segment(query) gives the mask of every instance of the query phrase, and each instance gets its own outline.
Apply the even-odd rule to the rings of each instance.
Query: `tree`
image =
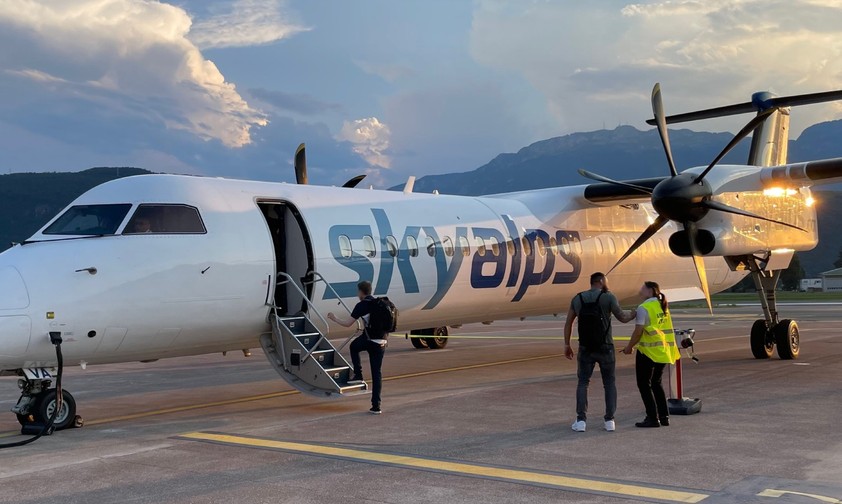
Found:
[[[800,282],[805,276],[805,271],[801,265],[800,260],[797,253],[793,255],[793,257],[788,268],[782,271],[780,279],[781,285],[784,290],[798,290],[800,286]]]
[[[839,255],[837,259],[833,264],[835,268],[842,268],[842,249],[840,249]]]

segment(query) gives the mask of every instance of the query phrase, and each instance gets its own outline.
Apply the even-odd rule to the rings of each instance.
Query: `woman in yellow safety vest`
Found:
[[[667,299],[656,282],[646,281],[640,290],[640,295],[645,300],[637,309],[634,333],[623,353],[630,355],[636,347],[638,351],[635,364],[637,384],[646,410],[646,419],[634,425],[643,428],[669,426],[669,415],[666,397],[662,384],[663,371],[667,364],[673,364],[679,359],[680,354],[675,341],[674,330],[669,311]]]

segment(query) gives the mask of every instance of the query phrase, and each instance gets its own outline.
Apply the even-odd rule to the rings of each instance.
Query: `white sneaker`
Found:
[[[578,421],[578,420],[572,424],[572,430],[576,432],[585,432],[586,430],[586,422],[584,421]]]
[[[604,426],[605,431],[610,432],[614,432],[615,430],[615,421],[613,420],[609,420],[605,421]]]

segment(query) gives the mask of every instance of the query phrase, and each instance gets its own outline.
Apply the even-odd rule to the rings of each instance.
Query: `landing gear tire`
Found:
[[[755,321],[751,329],[750,341],[752,353],[756,359],[769,359],[773,353],[775,341],[769,334],[765,320],[761,319]]]
[[[783,360],[793,360],[798,358],[800,350],[800,336],[797,323],[793,320],[786,319],[781,321],[774,327],[773,332],[779,358]]]
[[[448,339],[448,331],[447,327],[439,327],[432,330],[433,337],[429,338],[424,338],[425,342],[430,349],[443,349],[447,345]]]
[[[69,392],[63,391],[63,398],[61,410],[57,414],[53,424],[54,430],[61,430],[75,425],[76,420],[76,405],[75,400]],[[46,423],[52,415],[56,406],[56,389],[50,389],[39,394],[33,411],[36,421],[42,423]]]
[[[419,349],[424,349],[428,348],[424,338],[415,337],[415,333],[413,332],[412,334],[414,337],[410,337],[410,340],[414,348]]]

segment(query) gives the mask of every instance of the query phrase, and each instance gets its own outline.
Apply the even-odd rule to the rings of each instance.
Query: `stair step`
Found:
[[[363,383],[361,384],[348,385],[340,387],[340,393],[344,396],[350,396],[369,393],[368,387]]]
[[[308,350],[312,349],[320,339],[322,335],[317,332],[313,333],[308,333],[296,335],[296,339]]]
[[[312,352],[311,357],[321,364],[325,368],[334,367],[334,362],[335,350],[331,349],[325,350],[317,350]]]
[[[302,316],[300,317],[290,317],[280,318],[281,323],[287,328],[294,334],[299,334],[303,333],[307,331],[307,319]]]
[[[346,384],[350,377],[350,368],[346,366],[329,368],[324,370],[336,383],[341,385]]]

